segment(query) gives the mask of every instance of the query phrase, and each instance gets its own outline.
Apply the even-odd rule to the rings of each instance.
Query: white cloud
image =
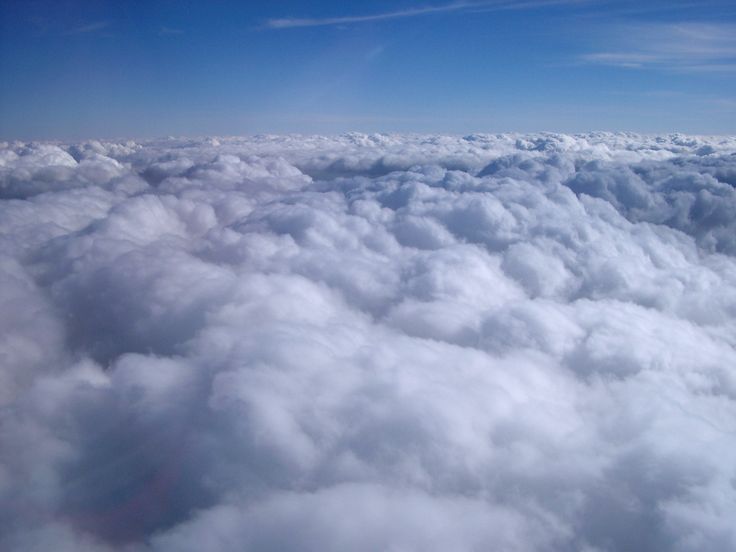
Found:
[[[691,72],[732,72],[736,70],[736,25],[725,23],[707,23],[685,22],[683,23],[665,23],[633,24],[617,29],[604,50],[583,55],[582,60],[589,63],[617,66],[629,68],[655,68]]]
[[[110,21],[97,21],[75,27],[69,30],[64,34],[68,35],[87,34],[103,30],[110,26]]]
[[[367,136],[274,136],[116,143],[2,144],[0,156],[0,548],[11,550],[472,550],[730,550],[736,547],[733,433],[736,405],[736,139],[598,133],[582,135]]]
[[[528,9],[553,6],[585,3],[589,0],[535,0],[520,2],[505,0],[476,0],[474,1],[458,1],[446,4],[383,12],[365,15],[361,15],[326,17],[293,17],[273,18],[266,20],[265,27],[271,29],[282,29],[304,27],[329,26],[356,24],[399,19],[403,19],[450,12],[471,11],[476,12],[485,11]]]
[[[327,18],[279,18],[269,19],[266,23],[267,28],[278,29],[301,27],[326,26],[369,22],[420,16],[429,14],[456,11],[466,9],[470,6],[467,2],[457,2],[445,5],[411,9],[359,16],[343,16]]]

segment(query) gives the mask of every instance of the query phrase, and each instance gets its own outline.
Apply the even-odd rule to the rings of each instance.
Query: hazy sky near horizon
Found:
[[[593,0],[417,2],[390,0],[348,4],[334,0],[261,2],[162,0],[148,2],[4,0],[0,4],[0,139],[70,139],[90,137],[139,137],[169,135],[246,134],[269,132],[330,133],[349,131],[448,132],[560,131],[617,130],[727,134],[736,132],[736,6],[729,0],[629,2]]]

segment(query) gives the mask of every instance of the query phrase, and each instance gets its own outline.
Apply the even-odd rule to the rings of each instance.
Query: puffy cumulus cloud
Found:
[[[365,136],[276,136],[113,143],[0,143],[0,546],[3,550],[170,551],[193,550],[617,550],[726,551],[736,549],[736,237],[736,139],[596,133],[584,135]]]

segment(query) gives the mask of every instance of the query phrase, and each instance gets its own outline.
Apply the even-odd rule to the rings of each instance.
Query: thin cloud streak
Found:
[[[486,11],[506,9],[524,9],[565,4],[580,4],[589,0],[544,0],[536,1],[532,0],[521,4],[507,1],[495,2],[454,2],[450,4],[394,11],[368,15],[331,17],[325,18],[274,18],[267,20],[264,26],[269,29],[281,29],[305,27],[328,26],[408,18],[433,14],[482,9]]]
[[[77,27],[66,32],[65,35],[70,35],[83,34],[90,33],[102,30],[106,28],[110,25],[110,21],[98,21]]]
[[[266,27],[273,29],[279,29],[301,27],[326,26],[386,20],[413,17],[435,13],[449,12],[462,10],[475,6],[472,4],[464,3],[454,3],[442,6],[437,6],[396,11],[370,15],[358,16],[347,16],[328,18],[283,18],[269,19],[266,23]]]
[[[528,0],[526,1],[494,3],[487,3],[476,5],[472,11],[475,13],[481,13],[506,10],[527,10],[537,8],[578,5],[580,6],[594,4],[600,0]]]
[[[691,72],[732,72],[736,67],[736,26],[731,24],[703,23],[676,23],[678,24],[636,25],[619,28],[605,50],[582,55],[579,59],[586,63],[628,68],[655,68]]]

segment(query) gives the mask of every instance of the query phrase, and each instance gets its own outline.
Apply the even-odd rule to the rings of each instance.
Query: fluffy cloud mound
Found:
[[[736,139],[599,133],[586,135],[366,136],[284,136],[80,144],[0,143],[0,549],[30,551],[366,550],[415,551],[728,551],[736,549],[736,147]]]

